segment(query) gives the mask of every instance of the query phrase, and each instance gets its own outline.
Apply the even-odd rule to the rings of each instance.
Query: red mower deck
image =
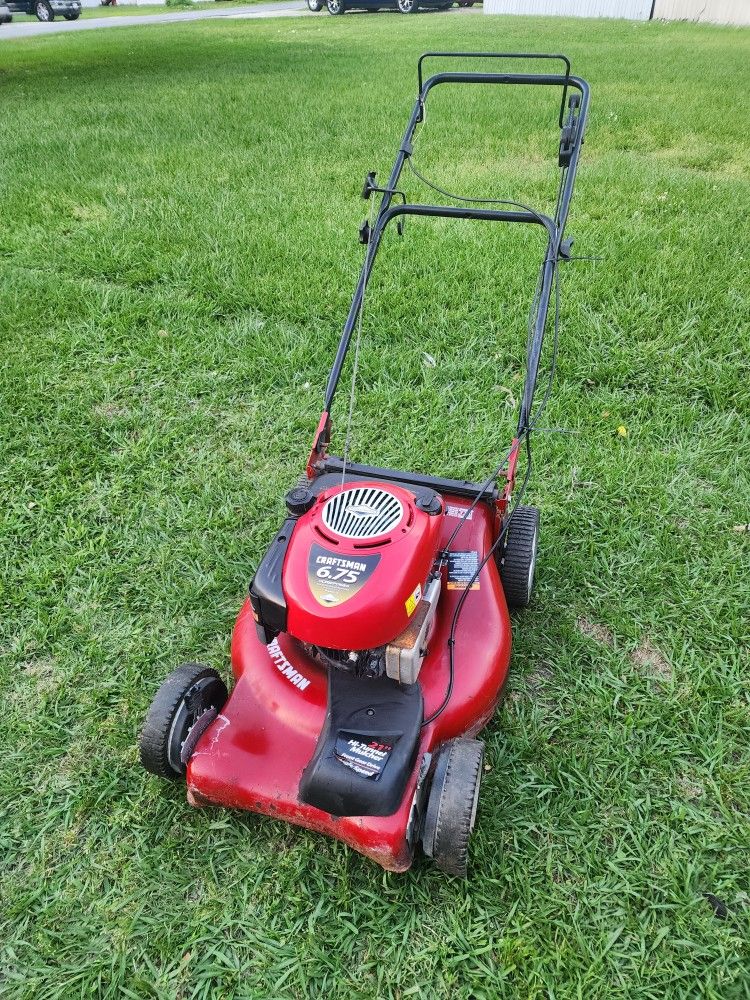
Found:
[[[298,801],[300,776],[313,755],[327,709],[327,673],[289,637],[281,634],[268,648],[258,639],[250,605],[246,602],[236,624],[232,642],[232,666],[236,683],[229,700],[197,745],[187,769],[188,798],[193,805],[219,805],[266,814],[340,839],[389,870],[404,871],[410,867],[413,853],[405,838],[422,755],[450,738],[478,733],[494,713],[508,670],[511,644],[510,621],[496,563],[490,560],[480,573],[462,617],[463,640],[456,650],[456,679],[450,704],[436,721],[422,730],[417,757],[399,811],[387,817],[335,817]],[[444,596],[445,603],[420,674],[427,717],[440,706],[448,681],[447,641],[451,615],[460,596],[465,570],[458,569]],[[475,508],[472,519],[461,524],[454,550],[469,554],[463,564],[473,565],[472,553],[480,560],[493,542],[492,515],[486,508]],[[449,510],[465,511],[470,503],[458,498],[445,497]],[[442,542],[456,526],[456,517],[445,517]]]

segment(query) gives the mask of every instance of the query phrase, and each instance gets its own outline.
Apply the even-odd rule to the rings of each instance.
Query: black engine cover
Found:
[[[407,781],[414,763],[423,717],[423,700],[420,685],[401,686],[388,677],[370,678],[358,677],[340,670],[329,669],[327,720],[320,734],[315,752],[300,781],[300,800],[335,816],[384,816],[393,814],[401,803]]]

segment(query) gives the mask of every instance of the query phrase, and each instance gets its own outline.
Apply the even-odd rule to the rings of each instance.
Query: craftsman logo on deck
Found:
[[[345,602],[357,594],[374,571],[380,559],[380,555],[346,556],[339,555],[317,544],[312,544],[308,562],[308,582],[315,600],[324,607],[335,607]]]
[[[392,737],[376,739],[360,734],[344,731],[339,731],[335,746],[335,756],[340,763],[363,777],[373,780],[378,780],[386,765],[398,737]]]
[[[267,646],[268,651],[273,663],[283,676],[287,678],[294,686],[303,691],[309,686],[310,680],[298,672],[286,657],[281,649],[277,638]]]

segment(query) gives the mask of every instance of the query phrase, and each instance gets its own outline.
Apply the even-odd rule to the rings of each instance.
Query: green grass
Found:
[[[735,528],[750,521],[748,219],[750,215],[750,32],[674,25],[430,15],[201,23],[4,42],[0,252],[2,543],[0,842],[0,994],[18,1000],[88,997],[270,998],[750,998],[750,685],[748,679],[748,535]],[[593,86],[592,116],[570,223],[577,253],[604,259],[567,265],[558,378],[544,423],[572,433],[537,435],[530,500],[543,510],[543,544],[535,604],[517,621],[509,699],[486,731],[488,761],[469,882],[455,882],[421,861],[405,876],[388,875],[341,845],[261,817],[188,808],[183,790],[151,780],[137,766],[136,731],[159,680],[182,659],[207,660],[228,673],[228,639],[251,572],[282,515],[281,495],[300,473],[317,418],[325,380],[360,262],[361,183],[369,168],[386,177],[414,95],[416,55],[438,48],[566,51]],[[481,479],[507,445],[521,382],[525,314],[540,251],[539,234],[469,224],[408,221],[404,240],[389,237],[369,296],[351,453],[359,459]],[[538,94],[437,90],[414,159],[447,187],[548,204],[554,186],[555,110]],[[725,900],[729,917],[718,920],[703,893]],[[344,389],[335,444],[343,444]]]

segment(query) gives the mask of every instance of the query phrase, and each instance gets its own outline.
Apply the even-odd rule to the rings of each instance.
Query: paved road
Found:
[[[281,2],[261,3],[246,7],[223,9],[219,6],[204,10],[159,14],[114,16],[99,18],[84,18],[70,22],[61,18],[47,24],[36,21],[18,21],[14,19],[13,23],[0,26],[0,40],[69,31],[76,31],[103,28],[112,28],[155,23],[167,23],[215,18],[245,19],[275,17],[322,16],[328,15],[312,15],[301,0],[281,0]]]

